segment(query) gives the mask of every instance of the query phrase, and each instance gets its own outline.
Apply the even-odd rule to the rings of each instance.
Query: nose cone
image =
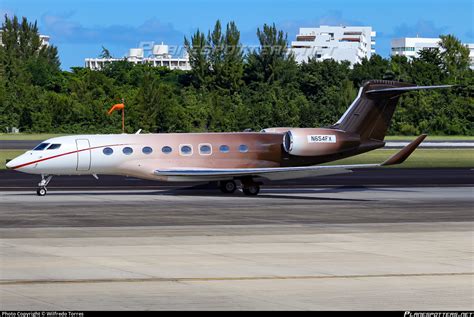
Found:
[[[14,160],[11,160],[6,163],[6,168],[9,169],[10,169],[14,166],[13,161]]]
[[[14,158],[5,163],[7,169],[13,169],[19,165],[20,163],[21,165],[21,159],[20,161],[19,157],[15,157],[17,158]]]
[[[18,171],[25,172],[29,172],[29,161],[31,160],[30,155],[23,154],[5,163],[6,168]]]

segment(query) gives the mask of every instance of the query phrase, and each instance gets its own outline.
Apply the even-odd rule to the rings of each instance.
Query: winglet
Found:
[[[384,166],[400,164],[404,162],[421,143],[426,137],[428,135],[424,134],[418,137],[413,141],[407,145],[401,150],[395,154],[393,155],[381,164],[381,166]]]

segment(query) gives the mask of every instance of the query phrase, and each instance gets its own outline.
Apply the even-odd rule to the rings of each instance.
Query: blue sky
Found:
[[[174,45],[182,45],[184,36],[189,36],[198,28],[207,32],[219,18],[223,23],[233,20],[237,23],[244,44],[254,45],[257,41],[255,34],[257,28],[265,23],[274,23],[286,32],[290,41],[294,39],[299,27],[307,27],[325,25],[371,25],[377,33],[375,50],[383,56],[389,56],[390,38],[405,36],[435,37],[441,34],[453,34],[464,42],[474,43],[474,5],[472,0],[420,0],[375,1],[371,0],[346,1],[340,0],[298,0],[294,1],[264,0],[241,0],[237,1],[197,0],[164,1],[140,0],[129,1],[121,0],[0,0],[0,14],[24,16],[32,21],[37,20],[41,33],[51,35],[51,42],[58,47],[63,69],[67,69],[72,66],[83,66],[85,57],[96,57],[100,54],[102,45],[109,49],[114,56],[120,57],[126,54],[129,48],[138,46],[141,41],[163,42]]]

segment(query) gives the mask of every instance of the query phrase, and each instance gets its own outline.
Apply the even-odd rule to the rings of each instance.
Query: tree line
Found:
[[[98,72],[82,67],[74,67],[69,71],[62,71],[56,46],[41,46],[36,22],[5,16],[2,28],[2,44],[0,48],[0,132],[5,132],[7,128],[16,127],[25,132],[84,133],[120,133],[120,115],[106,116],[110,106],[125,98],[126,131],[132,133],[141,128],[145,132],[187,132],[259,130],[263,128],[280,126],[297,127],[315,127],[331,125],[339,118],[355,97],[360,86],[368,79],[385,79],[409,82],[420,85],[455,84],[453,89],[414,92],[402,96],[389,132],[393,134],[409,135],[423,133],[446,135],[474,135],[474,73],[469,67],[469,50],[452,35],[441,36],[441,49],[422,50],[419,57],[409,61],[404,57],[396,56],[387,59],[375,54],[350,68],[349,62],[337,62],[333,60],[318,61],[313,58],[299,65],[287,48],[287,35],[273,25],[264,25],[256,31],[260,46],[247,52],[240,41],[240,33],[235,23],[231,22],[223,27],[219,20],[207,34],[198,30],[183,41],[193,70],[188,71],[176,70],[122,61],[109,64]],[[103,54],[111,55],[104,47]]]

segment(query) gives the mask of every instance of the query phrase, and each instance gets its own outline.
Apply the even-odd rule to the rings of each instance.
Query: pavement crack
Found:
[[[94,279],[47,279],[25,280],[0,280],[0,285],[17,285],[40,284],[68,284],[91,283],[122,283],[153,282],[201,282],[224,281],[241,281],[264,280],[287,280],[302,279],[306,280],[311,279],[346,279],[377,278],[395,278],[399,277],[403,278],[412,277],[430,277],[453,276],[474,276],[474,272],[448,272],[438,273],[435,272],[431,273],[409,273],[365,274],[339,275],[313,275],[291,276],[249,276],[227,277],[187,277],[165,278],[116,278]]]

